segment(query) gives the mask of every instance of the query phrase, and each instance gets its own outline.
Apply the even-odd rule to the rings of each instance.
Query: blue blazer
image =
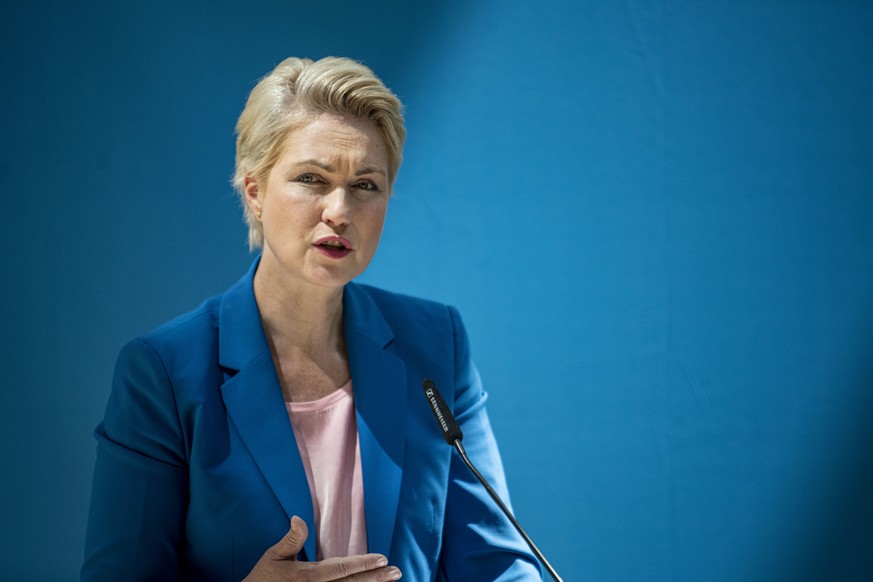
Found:
[[[241,580],[262,555],[287,532],[290,516],[296,514],[306,521],[311,533],[300,558],[315,557],[313,503],[254,296],[253,281],[257,260],[245,277],[226,292],[125,346],[119,356],[105,418],[95,431],[98,446],[82,580]],[[352,283],[344,288],[344,329],[352,378],[362,461],[368,551],[386,554],[408,580],[541,580],[540,568],[526,546],[442,436],[420,387],[423,377],[434,379],[461,424],[469,456],[507,502],[504,474],[484,406],[486,398],[469,354],[467,337],[457,312],[453,308]]]

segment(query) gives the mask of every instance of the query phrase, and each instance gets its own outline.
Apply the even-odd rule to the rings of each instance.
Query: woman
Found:
[[[419,387],[424,376],[436,381],[461,424],[468,452],[498,491],[506,495],[502,468],[484,409],[485,396],[470,358],[466,335],[457,312],[452,308],[351,283],[371,261],[379,241],[405,135],[399,100],[365,67],[348,59],[328,58],[315,62],[291,57],[256,85],[238,122],[235,185],[242,198],[251,247],[262,251],[247,275],[225,293],[127,345],[120,354],[105,419],[97,429],[98,453],[82,578],[86,580],[393,580],[521,580],[540,579],[539,569],[523,542],[441,437]]]

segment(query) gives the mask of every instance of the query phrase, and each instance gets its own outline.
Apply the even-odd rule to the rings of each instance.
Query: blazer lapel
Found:
[[[276,376],[275,367],[263,330],[252,286],[253,277],[257,264],[257,260],[248,274],[222,297],[219,318],[219,363],[225,370],[226,381],[220,390],[231,421],[289,519],[296,514],[308,524],[311,533],[304,546],[305,555],[312,561],[316,557],[314,511],[308,483],[285,406],[284,398]]]
[[[377,306],[365,291],[351,282],[346,286],[344,294],[344,328],[351,371],[362,460],[368,551],[390,555],[399,498],[406,439],[406,367],[402,360],[385,350],[393,340],[393,334]]]

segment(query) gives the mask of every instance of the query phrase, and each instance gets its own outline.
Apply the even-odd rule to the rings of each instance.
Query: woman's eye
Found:
[[[318,177],[312,174],[304,174],[295,179],[297,181],[303,183],[309,184],[313,184],[319,181]]]
[[[358,182],[355,186],[356,188],[366,190],[375,191],[379,190],[378,186],[374,183],[369,181]]]

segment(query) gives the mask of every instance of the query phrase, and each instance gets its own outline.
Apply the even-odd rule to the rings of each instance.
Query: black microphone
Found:
[[[557,582],[564,582],[514,517],[490,485],[470,461],[462,444],[463,434],[458,424],[442,396],[432,381],[426,378],[422,383],[422,387],[430,405],[433,414],[442,431],[443,436],[448,444],[453,446],[459,453],[465,464],[482,484],[491,497],[510,521],[551,576]]]

